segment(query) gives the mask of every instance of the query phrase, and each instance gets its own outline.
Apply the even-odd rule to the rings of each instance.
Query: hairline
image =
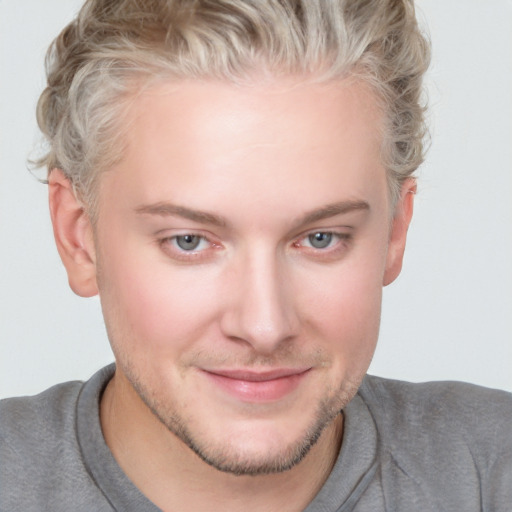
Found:
[[[96,225],[99,213],[99,202],[101,175],[109,171],[117,164],[122,161],[122,156],[128,143],[127,138],[129,129],[134,120],[132,113],[138,98],[154,89],[165,84],[208,83],[222,83],[239,87],[256,87],[274,82],[281,79],[291,79],[290,83],[296,86],[312,84],[351,83],[358,82],[361,87],[365,87],[375,99],[375,105],[379,112],[382,121],[379,125],[381,163],[386,175],[387,190],[390,203],[390,219],[394,216],[395,209],[399,195],[396,190],[396,178],[387,167],[383,155],[389,131],[387,126],[390,115],[386,110],[386,103],[379,93],[378,89],[372,85],[371,80],[355,65],[353,69],[339,73],[333,73],[327,68],[304,72],[288,73],[284,72],[278,73],[263,66],[250,69],[245,74],[232,77],[219,77],[212,74],[207,74],[192,77],[185,74],[179,74],[165,69],[160,73],[154,74],[147,71],[136,73],[126,79],[131,85],[121,94],[115,97],[119,104],[115,122],[118,128],[116,138],[120,140],[121,149],[117,157],[103,166],[100,160],[90,174],[90,179],[86,190],[71,181],[76,196],[82,203],[93,225]],[[415,179],[414,175],[407,178]]]

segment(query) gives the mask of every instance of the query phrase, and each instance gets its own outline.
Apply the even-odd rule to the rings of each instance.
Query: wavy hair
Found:
[[[47,169],[60,168],[66,174],[94,218],[97,205],[95,187],[98,175],[119,160],[122,154],[128,104],[141,87],[160,79],[211,78],[239,82],[262,70],[274,76],[295,74],[325,80],[355,76],[369,84],[379,100],[385,119],[382,156],[387,173],[391,200],[396,201],[403,181],[414,173],[424,158],[425,108],[422,98],[422,78],[429,64],[430,50],[428,41],[418,27],[412,0],[87,0],[75,19],[62,31],[49,48],[46,59],[47,85],[38,101],[37,114],[38,124],[46,139],[48,151],[34,163]]]

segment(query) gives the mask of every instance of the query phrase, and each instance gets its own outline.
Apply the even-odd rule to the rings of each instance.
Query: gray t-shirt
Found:
[[[414,384],[367,376],[356,396],[345,409],[345,426],[342,447],[333,471],[318,494],[307,508],[305,512],[391,512],[436,511],[471,512],[475,511],[512,512],[512,394],[454,382]],[[104,441],[99,420],[99,402],[103,389],[115,370],[113,364],[97,373],[87,383],[73,382],[58,385],[37,396],[7,399],[0,402],[0,512],[61,511],[94,512],[111,511],[155,512],[159,510],[133,484],[119,467]]]

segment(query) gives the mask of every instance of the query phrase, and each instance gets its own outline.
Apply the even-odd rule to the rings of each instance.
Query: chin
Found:
[[[340,417],[342,409],[354,394],[341,393],[320,403],[313,414],[299,417],[300,411],[292,411],[287,415],[281,415],[277,418],[230,418],[226,416],[214,418],[213,413],[208,413],[207,417],[201,417],[202,408],[198,407],[191,415],[184,418],[175,411],[171,411],[139,392],[142,399],[164,426],[203,461],[218,471],[235,475],[266,475],[288,471],[298,465],[308,454],[329,426],[333,426],[336,418]]]
[[[193,452],[209,465],[219,471],[236,475],[247,475],[251,476],[264,475],[285,472],[298,465],[307,455],[320,438],[326,428],[340,412],[331,417],[317,418],[312,427],[301,432],[291,438],[290,432],[285,432],[270,425],[266,428],[259,429],[256,427],[243,429],[243,432],[236,432],[236,428],[231,430],[222,440],[217,437],[214,441],[207,441],[215,436],[194,436],[185,428],[178,430],[171,429]]]

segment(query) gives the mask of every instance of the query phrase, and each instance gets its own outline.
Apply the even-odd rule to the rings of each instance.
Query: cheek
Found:
[[[200,335],[216,314],[216,295],[212,289],[211,281],[199,272],[193,272],[188,269],[173,269],[170,265],[160,262],[158,264],[142,252],[139,257],[134,249],[128,252],[129,257],[116,258],[112,250],[108,252],[109,257],[102,262],[102,272],[105,278],[100,281],[100,295],[106,323],[112,338],[118,343],[121,339],[124,347],[129,344],[132,350],[157,351],[162,355],[179,351]]]
[[[375,261],[371,264],[366,264],[362,258],[354,258],[354,263],[343,265],[328,272],[324,272],[321,276],[317,275],[309,289],[309,293],[302,295],[303,299],[302,307],[303,317],[308,319],[308,324],[321,333],[320,337],[328,342],[330,351],[339,355],[347,361],[371,359],[377,340],[380,320],[382,293],[382,265]]]
[[[327,318],[325,323],[333,329],[343,327],[344,332],[356,335],[357,332],[364,332],[368,323],[373,319],[378,319],[380,315],[381,297],[381,287],[374,282],[363,282],[354,274],[349,275],[344,274],[338,279],[334,279],[330,282],[326,292],[316,302],[316,309],[318,314]]]

